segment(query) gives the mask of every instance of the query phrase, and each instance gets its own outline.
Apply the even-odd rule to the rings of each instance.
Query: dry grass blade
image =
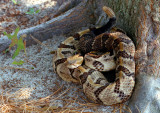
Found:
[[[59,98],[70,90],[72,88],[70,88],[68,89],[61,94],[57,97],[52,100],[52,101],[58,99]],[[49,111],[49,110],[51,107],[53,104],[53,103],[50,104],[52,105],[48,107],[49,108],[44,112],[48,113],[46,112]]]
[[[79,105],[89,107],[98,106],[100,104],[91,103],[87,103],[85,104],[77,102],[79,103],[77,104],[81,104]]]
[[[145,108],[142,113],[146,113],[145,112],[149,104],[149,101],[148,103],[145,107]]]
[[[9,113],[16,112],[20,113],[22,112],[24,113],[33,112],[43,113],[47,110],[46,109],[50,111],[56,110],[56,108],[54,106],[50,105],[50,104],[49,100],[53,101],[57,99],[69,91],[72,88],[65,90],[62,94],[55,98],[51,97],[53,96],[59,92],[64,87],[62,86],[57,90],[51,95],[50,95],[47,97],[40,99],[32,101],[27,102],[27,100],[23,100],[16,98],[18,94],[20,96],[22,95],[20,94],[19,93],[24,90],[19,89],[21,90],[15,92],[15,94],[10,94],[12,95],[6,94],[9,96],[4,96],[2,95],[6,95],[2,93],[0,97],[1,98],[0,103],[0,110],[1,110],[0,112],[5,113]],[[48,109],[52,108],[51,109],[51,110]]]
[[[31,35],[29,36],[36,42],[41,45],[46,47],[50,50],[52,50],[52,49],[48,47],[48,46],[44,44],[40,41]]]
[[[37,67],[36,64],[34,64],[27,59],[25,58],[24,60],[35,67],[36,68]]]
[[[116,113],[118,112],[119,113],[124,113],[126,110],[128,113],[132,113],[131,109],[126,105],[121,103],[121,104],[112,105],[113,109],[114,110],[111,112]]]
[[[127,112],[132,113],[131,109],[126,105],[124,104],[122,105],[126,107],[126,109],[122,108],[125,110],[123,111],[129,111]]]
[[[59,88],[57,89],[59,90],[57,90],[52,94],[44,98],[42,98],[38,100],[34,100],[26,103],[27,105],[32,104],[37,105],[35,104],[40,103],[48,99],[49,99],[57,93],[62,90],[63,86],[63,85]]]
[[[24,68],[19,68],[7,66],[8,67],[0,67],[1,70],[10,69],[18,70],[31,72],[35,72],[35,71]]]
[[[142,113],[141,112],[138,107],[137,105],[135,105],[136,109],[137,107],[138,113]]]

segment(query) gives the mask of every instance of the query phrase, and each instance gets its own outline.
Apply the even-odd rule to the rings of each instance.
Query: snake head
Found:
[[[67,63],[68,61],[67,66],[67,67],[73,69],[78,67],[82,64],[83,60],[83,56],[81,56],[78,54],[67,58]]]

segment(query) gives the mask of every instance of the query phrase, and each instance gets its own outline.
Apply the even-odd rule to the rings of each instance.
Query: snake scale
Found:
[[[103,9],[109,18],[108,23],[100,27],[91,28],[77,33],[74,35],[68,38],[60,44],[53,59],[53,67],[55,72],[64,80],[70,82],[76,82],[82,84],[85,95],[90,99],[96,103],[107,105],[111,105],[121,103],[127,101],[130,97],[132,93],[135,83],[135,59],[134,61],[135,48],[134,44],[130,38],[121,30],[115,27],[116,21],[116,17],[113,11],[108,7],[104,6]],[[111,77],[111,79],[108,78]]]

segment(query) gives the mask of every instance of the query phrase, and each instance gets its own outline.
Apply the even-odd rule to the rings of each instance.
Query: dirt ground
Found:
[[[13,32],[18,25],[21,29],[24,29],[30,27],[35,26],[39,24],[43,23],[49,20],[53,17],[55,13],[58,8],[57,1],[55,0],[14,0],[17,1],[17,4],[13,4],[15,3],[11,0],[0,0],[0,36],[2,36],[4,31],[5,31],[9,33]],[[29,11],[33,9],[34,9],[33,13],[29,14],[26,12],[31,12]],[[39,11],[37,14],[36,11],[39,10]]]
[[[1,94],[0,105],[0,112],[7,113],[22,113],[20,112],[29,113],[29,112],[36,113],[41,113],[46,112],[44,113],[59,112],[70,113],[70,112],[74,113],[81,112],[105,112],[109,113],[115,111],[114,107],[103,106],[92,103],[88,100],[84,94],[81,86],[76,84],[66,82],[60,79],[54,72],[52,66],[52,59],[55,54],[51,54],[51,51],[55,50],[61,41],[62,41],[67,37],[59,36],[60,37],[55,37],[46,41],[42,42],[44,45],[39,44],[31,46],[26,48],[26,56],[23,51],[16,57],[16,60],[23,60],[27,62],[22,65],[18,66],[12,64],[13,60],[12,57],[14,50],[12,50],[8,53],[4,54],[0,54],[0,90]],[[18,26],[22,29],[28,28],[45,22],[55,17],[57,11],[62,7],[59,6],[70,0],[15,0],[18,3],[16,4],[11,0],[0,0],[0,37],[4,35],[3,32],[12,33]],[[28,12],[33,13],[28,15]],[[35,12],[39,10],[39,12]]]

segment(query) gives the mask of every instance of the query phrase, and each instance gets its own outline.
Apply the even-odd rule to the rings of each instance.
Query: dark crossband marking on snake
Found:
[[[107,105],[111,105],[121,103],[127,101],[130,97],[132,93],[135,83],[135,59],[134,61],[135,48],[134,44],[130,38],[126,35],[124,31],[120,29],[115,27],[116,21],[116,17],[113,11],[108,7],[104,6],[103,9],[109,18],[108,23],[100,27],[92,28],[81,31],[63,41],[58,48],[55,55],[53,59],[53,67],[55,72],[64,80],[70,82],[75,82],[80,83],[83,87],[84,92],[87,97],[96,103]],[[112,76],[112,82],[107,78]]]

